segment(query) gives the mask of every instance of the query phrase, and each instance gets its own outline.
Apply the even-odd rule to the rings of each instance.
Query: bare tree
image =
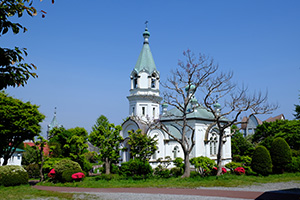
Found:
[[[194,111],[192,106],[194,101],[194,95],[198,88],[203,87],[207,84],[210,76],[215,73],[218,68],[218,66],[214,64],[214,60],[202,54],[199,55],[198,60],[196,57],[190,50],[186,50],[183,54],[186,60],[184,61],[179,61],[177,69],[171,72],[171,77],[168,78],[166,83],[162,83],[162,86],[168,90],[163,93],[164,97],[164,102],[178,110],[180,114],[176,115],[168,115],[168,117],[174,121],[179,128],[181,133],[181,138],[174,136],[163,123],[155,123],[154,126],[161,129],[165,132],[172,138],[180,144],[183,150],[185,167],[183,177],[190,177],[190,166],[189,157],[192,150],[195,144],[194,138],[195,130],[193,127],[188,124],[188,120],[187,115]]]
[[[225,130],[233,125],[236,125],[240,123],[239,119],[241,114],[245,112],[251,114],[269,114],[273,112],[278,106],[274,104],[268,104],[267,99],[267,93],[263,94],[260,92],[252,94],[248,94],[248,88],[242,86],[241,88],[232,82],[233,72],[225,73],[214,74],[206,83],[203,89],[204,95],[204,105],[208,111],[212,113],[214,117],[214,123],[210,124],[206,131],[209,132],[212,128],[216,128],[218,132],[219,141],[218,146],[217,161],[218,169],[217,175],[221,175],[222,171],[222,155],[223,141],[227,137],[231,137],[233,133],[229,135],[225,135]],[[223,104],[223,107],[219,104],[222,100]]]

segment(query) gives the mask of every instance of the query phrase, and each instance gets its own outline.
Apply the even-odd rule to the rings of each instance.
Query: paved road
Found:
[[[143,200],[148,199],[178,199],[175,197],[181,197],[180,199],[255,199],[264,193],[263,192],[251,191],[235,191],[225,190],[203,189],[193,189],[159,188],[89,188],[67,187],[38,186],[34,186],[34,188],[42,190],[54,191],[63,192],[70,192],[100,194],[99,198],[101,197],[105,199],[139,199],[143,198]],[[108,194],[119,194],[118,198],[117,198],[112,195],[108,196],[111,198],[104,198]],[[137,194],[136,198],[129,198],[128,194]],[[183,195],[192,198],[182,198],[182,194]],[[149,194],[142,196],[138,196],[138,194]],[[120,194],[124,194],[122,198]],[[150,198],[151,195],[155,198]],[[208,198],[210,197],[216,197],[214,198]]]

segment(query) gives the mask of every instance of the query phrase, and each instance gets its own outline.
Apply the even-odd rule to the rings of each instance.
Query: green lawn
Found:
[[[213,176],[203,178],[199,177],[181,179],[183,178],[173,178],[163,179],[153,178],[144,180],[140,180],[124,179],[118,178],[110,180],[103,180],[96,177],[87,177],[84,181],[80,182],[66,183],[56,183],[56,184],[49,182],[39,183],[39,185],[58,186],[76,187],[107,188],[132,187],[157,187],[164,188],[162,187],[183,188],[210,187],[217,186],[230,187],[245,186],[255,184],[275,182],[280,182],[295,181],[300,182],[300,173],[286,173],[284,174],[274,175],[270,175],[266,177],[260,176],[239,176],[231,174],[226,174],[219,177]]]

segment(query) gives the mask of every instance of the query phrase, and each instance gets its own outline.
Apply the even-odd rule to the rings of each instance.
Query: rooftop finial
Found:
[[[148,26],[148,21],[146,19],[145,23],[146,29],[148,29],[147,24]]]
[[[148,31],[148,21],[146,21],[145,24],[146,27],[144,32],[143,33],[144,40],[144,44],[149,44],[148,38],[150,37],[150,33]]]
[[[57,107],[55,107],[54,115],[56,116],[56,111]]]

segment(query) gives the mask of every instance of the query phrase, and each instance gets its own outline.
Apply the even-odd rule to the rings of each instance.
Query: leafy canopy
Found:
[[[145,135],[147,134],[142,134],[140,129],[135,132],[133,131],[128,131],[129,135],[129,138],[128,143],[130,146],[130,152],[133,158],[138,158],[141,160],[148,161],[155,152],[157,149],[157,142],[156,138],[157,136],[152,137]]]
[[[298,150],[300,150],[300,121],[298,120],[278,120],[274,122],[265,122],[261,125],[257,126],[255,133],[252,140],[254,142],[259,143],[264,146],[268,149],[269,149],[270,151],[273,140],[278,137],[282,137],[289,145],[291,149]]]
[[[103,115],[101,115],[97,120],[95,125],[92,127],[92,131],[89,136],[89,141],[95,146],[99,148],[99,159],[104,162],[109,162],[106,164],[116,163],[120,157],[119,153],[120,149],[120,142],[124,139],[120,136],[120,132],[123,128],[119,125],[115,126],[113,123],[109,123],[108,119]],[[106,171],[109,170],[110,169],[106,169]]]
[[[0,90],[9,86],[13,86],[14,87],[22,85],[23,87],[27,82],[30,77],[37,78],[37,74],[31,70],[36,69],[35,65],[31,63],[29,64],[24,62],[24,56],[27,56],[27,49],[25,48],[13,47],[15,48],[8,48],[0,47]],[[19,23],[10,21],[10,19],[16,19],[16,17],[21,18],[25,11],[29,16],[33,16],[37,15],[37,11],[32,5],[34,0],[4,0],[0,2],[0,39],[10,30],[15,34],[17,34],[21,31],[25,32],[28,30],[24,26]],[[41,9],[42,17],[45,17],[46,12]],[[51,1],[54,3],[54,0]]]
[[[25,103],[18,99],[9,96],[3,92],[0,92],[0,145],[0,157],[4,157],[4,161],[3,165],[6,165],[8,160],[15,151],[16,148],[26,140],[32,140],[36,136],[38,136],[41,130],[40,122],[46,117],[38,111],[38,106],[33,105],[29,102]]]

